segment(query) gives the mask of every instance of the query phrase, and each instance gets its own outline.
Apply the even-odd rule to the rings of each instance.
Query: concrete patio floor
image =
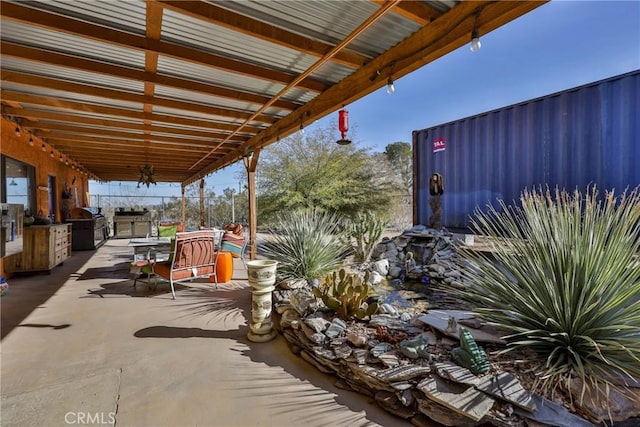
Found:
[[[109,241],[97,251],[75,252],[64,264],[53,269],[51,273],[11,278],[9,293],[0,299],[2,339],[1,344],[1,426],[117,425],[125,426],[404,426],[410,424],[383,411],[368,397],[334,387],[336,378],[319,372],[289,350],[281,335],[269,343],[253,343],[247,340],[251,295],[243,264],[235,259],[233,280],[216,288],[206,282],[193,282],[177,288],[177,300],[172,300],[168,283],[161,283],[155,292],[142,283],[134,289],[129,267],[132,252],[125,239]]]

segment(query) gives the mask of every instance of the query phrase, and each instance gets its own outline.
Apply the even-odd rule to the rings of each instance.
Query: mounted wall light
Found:
[[[391,76],[390,76],[387,81],[387,93],[389,94],[393,94],[395,91],[394,81],[393,80]]]
[[[44,152],[46,151],[46,147],[44,141],[41,146],[42,151]]]
[[[15,131],[16,136],[19,137],[21,136],[21,132],[20,128],[18,124],[16,124]]]
[[[347,145],[351,143],[351,140],[346,139],[346,134],[348,130],[349,126],[348,119],[348,111],[344,109],[339,110],[339,120],[338,122],[339,126],[339,130],[341,133],[341,139],[335,142],[340,145]]]
[[[299,132],[300,136],[304,136],[304,129],[302,117],[300,119],[300,123]]]
[[[35,145],[34,144],[33,136],[31,134],[29,140],[29,145],[31,146]]]
[[[50,155],[51,158],[54,158],[54,152],[55,151],[51,150]]]
[[[61,153],[59,156],[59,161],[62,162],[63,162],[63,157]]]

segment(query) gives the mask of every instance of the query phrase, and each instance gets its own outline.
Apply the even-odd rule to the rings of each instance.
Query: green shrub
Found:
[[[584,195],[576,190],[571,194],[564,191],[525,191],[521,197],[522,207],[508,207],[501,202],[502,211],[492,208],[484,213],[477,211],[473,226],[477,233],[491,238],[494,260],[468,248],[460,249],[470,264],[464,273],[469,284],[463,295],[478,306],[477,310],[485,319],[508,333],[506,352],[517,349],[533,351],[533,362],[540,362],[541,374],[538,386],[545,392],[554,392],[557,387],[566,390],[572,377],[579,377],[586,387],[610,386],[612,377],[640,378],[640,265],[637,260],[640,243],[640,199],[639,188],[616,197],[611,192],[600,198],[594,187]]]
[[[261,247],[262,252],[267,258],[279,261],[278,268],[278,276],[282,279],[305,279],[310,282],[314,279],[321,277],[341,266],[347,249],[338,234],[340,219],[335,215],[326,213],[316,210],[303,210],[293,212],[283,216],[277,226],[270,230],[271,236]]]
[[[379,241],[386,226],[387,222],[375,213],[371,212],[357,214],[355,218],[348,223],[346,235],[353,250],[355,261],[363,263],[369,261],[374,248]]]

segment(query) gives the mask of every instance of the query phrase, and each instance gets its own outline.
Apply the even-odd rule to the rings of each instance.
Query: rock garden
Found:
[[[277,286],[273,293],[274,321],[293,352],[321,371],[335,376],[338,386],[367,395],[387,411],[416,425],[476,426],[541,426],[640,425],[640,325],[639,200],[637,192],[617,200],[612,197],[602,206],[595,192],[585,195],[557,193],[553,204],[549,194],[524,194],[522,208],[510,217],[499,210],[478,215],[476,241],[442,230],[418,225],[392,238],[379,239],[380,234],[372,227],[360,241],[368,241],[359,262],[344,263],[344,240],[337,239],[339,220],[314,211],[286,219],[287,232],[280,232],[261,249],[267,258],[279,260]],[[614,253],[603,258],[593,252],[593,245],[605,245]],[[600,268],[598,277],[582,277],[584,266]],[[344,225],[341,233],[353,237]],[[566,242],[573,239],[568,251]]]

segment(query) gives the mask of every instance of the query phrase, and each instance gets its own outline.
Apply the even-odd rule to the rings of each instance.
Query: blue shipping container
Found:
[[[616,193],[640,185],[640,69],[629,73],[460,120],[413,132],[414,167],[416,175],[414,181],[414,223],[428,225],[431,212],[429,205],[429,179],[433,173],[441,173],[444,185],[442,225],[451,229],[467,228],[476,207],[483,208],[499,199],[511,204],[518,203],[521,192],[526,188],[545,186],[585,191],[588,185],[595,184],[600,191],[615,189]]]

